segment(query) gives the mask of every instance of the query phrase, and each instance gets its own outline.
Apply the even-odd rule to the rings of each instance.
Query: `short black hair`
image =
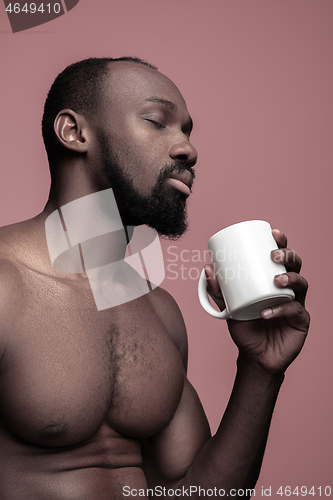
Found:
[[[105,58],[90,58],[76,62],[66,67],[55,79],[49,91],[45,102],[42,123],[42,134],[50,165],[51,167],[53,157],[57,150],[58,146],[53,127],[56,116],[63,109],[68,108],[87,117],[91,117],[99,108],[101,101],[101,90],[110,70],[109,63],[116,61],[126,61],[144,65],[156,70],[158,68],[143,60],[135,57]]]

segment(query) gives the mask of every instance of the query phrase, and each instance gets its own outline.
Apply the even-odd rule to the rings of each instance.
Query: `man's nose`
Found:
[[[198,154],[196,150],[185,136],[182,140],[178,141],[170,147],[169,155],[172,159],[185,162],[193,167],[196,163]]]

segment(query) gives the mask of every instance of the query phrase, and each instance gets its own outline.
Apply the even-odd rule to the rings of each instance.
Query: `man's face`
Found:
[[[183,99],[178,90],[171,81],[153,69],[133,63],[118,63],[112,65],[112,75],[109,79],[101,119],[96,130],[105,174],[114,192],[123,221],[127,225],[146,224],[156,229],[159,233],[172,237],[177,237],[184,233],[187,227],[186,214],[186,200],[189,195],[194,175],[192,168],[195,164],[197,155],[189,140],[192,124]]]

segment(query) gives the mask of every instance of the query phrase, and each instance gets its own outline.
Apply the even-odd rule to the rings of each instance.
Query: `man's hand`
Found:
[[[274,278],[278,287],[291,287],[295,293],[294,301],[261,311],[261,319],[249,321],[228,320],[230,333],[240,352],[234,386],[226,409],[216,434],[210,438],[208,426],[198,398],[193,388],[186,381],[180,403],[170,424],[157,435],[146,440],[144,444],[144,460],[143,464],[149,487],[159,484],[168,485],[172,488],[188,488],[192,485],[203,488],[222,488],[227,492],[233,489],[249,489],[254,488],[259,475],[272,415],[278,394],[284,378],[283,372],[300,351],[307,333],[309,322],[309,316],[304,307],[307,285],[306,280],[299,275],[301,260],[295,253],[286,248],[287,242],[286,238],[280,231],[274,230],[273,234],[280,249],[272,252],[272,259],[285,265],[287,272]],[[205,266],[208,279],[208,291],[222,311],[225,307],[220,289],[212,266]],[[175,318],[175,308],[168,317]]]
[[[274,374],[283,373],[300,351],[304,343],[308,330],[310,318],[304,306],[307,289],[307,281],[299,274],[301,267],[301,259],[291,250],[287,248],[287,237],[278,230],[273,230],[273,235],[280,249],[273,251],[271,256],[274,261],[284,265],[288,272],[275,276],[275,282],[277,286],[282,288],[287,287],[293,289],[296,297],[293,301],[260,311],[262,319],[247,321],[228,320],[228,324],[231,335],[244,361],[255,362],[269,373]],[[220,289],[212,266],[208,264],[205,268],[208,284],[207,289],[212,298],[221,309],[225,307]]]

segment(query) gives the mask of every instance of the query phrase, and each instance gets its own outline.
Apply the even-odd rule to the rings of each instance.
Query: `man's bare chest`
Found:
[[[66,446],[80,443],[95,435],[102,426],[106,425],[122,435],[135,438],[142,438],[155,434],[170,422],[180,400],[184,379],[184,368],[178,351],[160,319],[155,313],[146,296],[122,306],[98,312],[88,298],[74,293],[59,297],[59,290],[54,290],[53,299],[49,289],[48,299],[42,298],[38,303],[37,296],[31,296],[23,306],[23,313],[18,315],[12,339],[3,360],[0,386],[1,408],[2,417],[12,432],[31,443],[49,446]]]

